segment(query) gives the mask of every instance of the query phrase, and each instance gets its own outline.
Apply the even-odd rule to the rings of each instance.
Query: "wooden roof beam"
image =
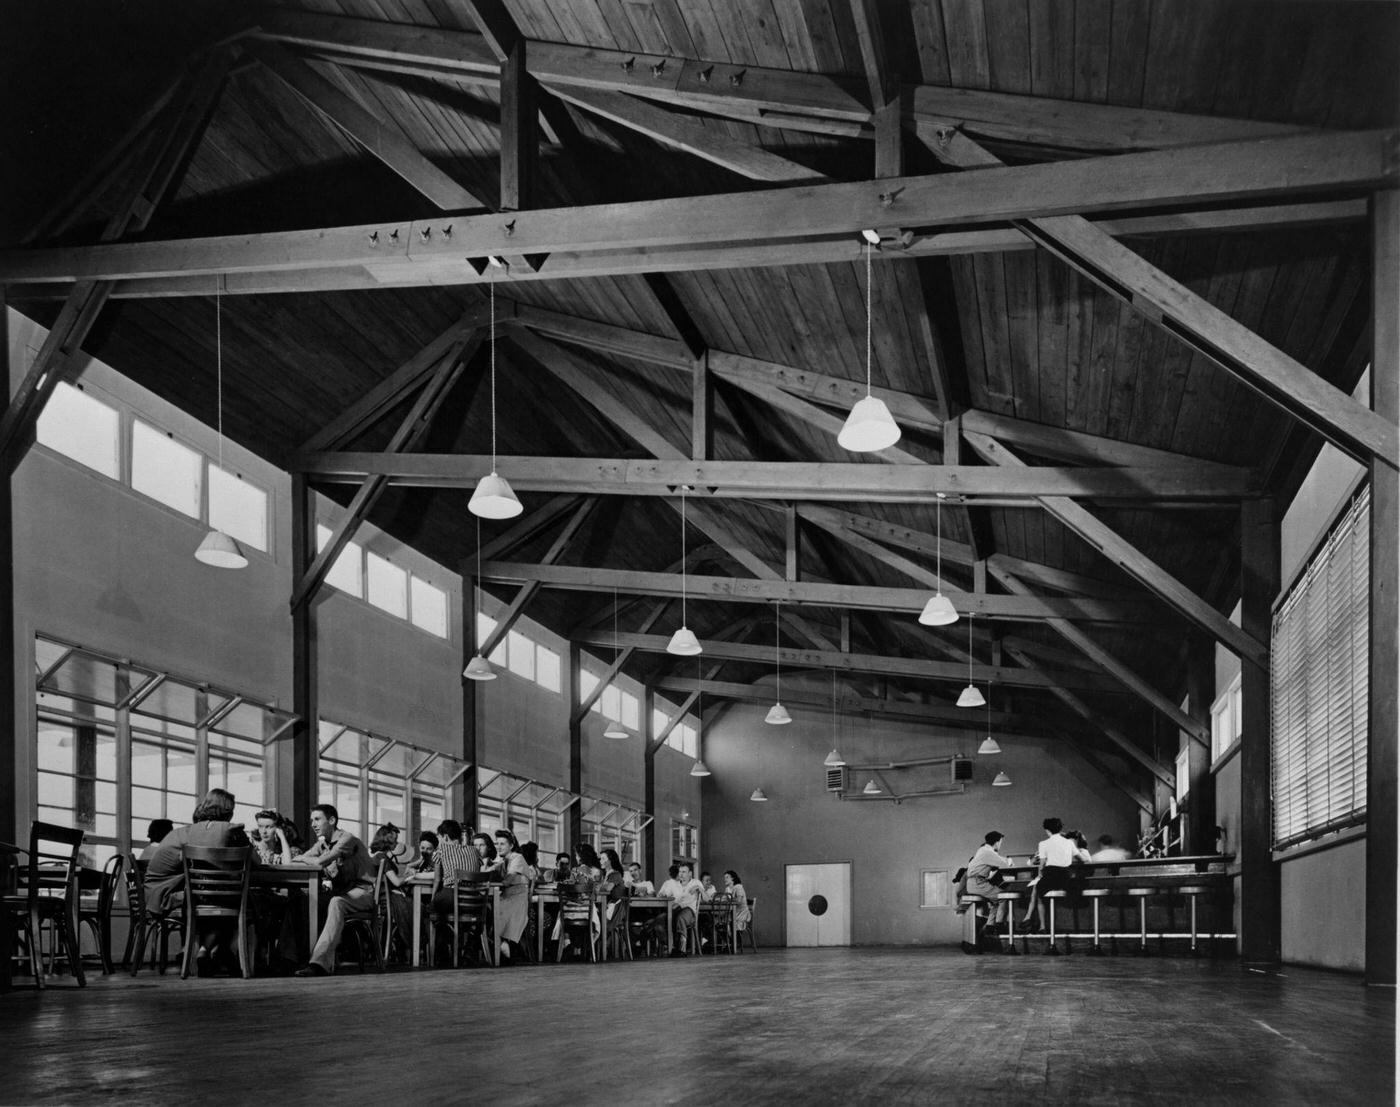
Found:
[[[936,174],[869,182],[837,183],[575,208],[559,208],[517,213],[507,229],[497,214],[452,216],[453,235],[435,234],[443,219],[249,235],[47,249],[11,250],[0,253],[0,281],[115,280],[183,275],[392,265],[460,264],[460,258],[493,254],[506,247],[525,252],[602,254],[616,259],[618,251],[711,246],[725,250],[729,266],[738,265],[733,248],[761,243],[780,250],[815,235],[855,238],[861,229],[895,221],[911,227],[1037,219],[1065,214],[1256,200],[1329,191],[1394,187],[1400,172],[1390,154],[1398,132],[1386,129],[1300,136],[1043,164],[986,169],[973,174]]]
[[[965,684],[970,674],[967,662],[862,654],[839,651],[823,651],[780,648],[776,653],[784,667],[830,669],[845,672],[864,672]],[[984,684],[990,681],[1004,686],[1040,689],[1063,686],[1100,691],[1112,689],[1112,682],[1101,675],[1074,671],[1053,674],[1010,667],[974,663],[970,667],[973,681]],[[772,644],[726,642],[706,637],[704,657],[772,664],[776,658]],[[650,653],[665,653],[669,635],[624,633],[617,638],[620,645]],[[605,646],[611,644],[611,634],[599,631],[576,640],[582,645]],[[984,713],[963,711],[962,718],[970,726],[984,726]]]
[[[926,589],[907,589],[860,585],[687,575],[684,586],[691,600],[760,604],[782,603],[883,612],[902,612],[914,619],[928,597]],[[679,597],[682,593],[682,577],[676,574],[577,566],[543,566],[532,563],[493,561],[482,564],[482,579],[499,583],[520,583],[537,580],[549,587],[567,590]],[[1053,598],[1029,598],[973,593],[949,592],[958,610],[983,618],[1032,621],[1052,617],[1111,622],[1136,623],[1161,621],[1156,605],[1075,597]]]
[[[1050,495],[1037,498],[1049,513],[1172,607],[1235,654],[1268,671],[1268,646],[1242,630],[1081,506],[1068,498]],[[967,434],[968,442],[990,464],[1029,471],[1022,460],[994,439],[978,434]]]

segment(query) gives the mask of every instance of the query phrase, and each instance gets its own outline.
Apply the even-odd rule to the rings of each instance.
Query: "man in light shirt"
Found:
[[[1098,839],[1098,849],[1093,854],[1091,860],[1095,862],[1112,862],[1130,859],[1131,855],[1127,849],[1115,845],[1112,836],[1104,835]]]
[[[659,897],[672,899],[675,904],[673,911],[673,923],[676,933],[676,945],[669,956],[676,957],[687,957],[686,938],[688,928],[695,926],[699,902],[704,896],[704,886],[694,878],[690,864],[680,863],[678,867],[677,878],[666,880],[658,892]]]
[[[633,895],[641,896],[645,895],[649,896],[655,894],[654,885],[649,881],[644,879],[640,863],[634,862],[628,865],[625,875],[625,883]]]

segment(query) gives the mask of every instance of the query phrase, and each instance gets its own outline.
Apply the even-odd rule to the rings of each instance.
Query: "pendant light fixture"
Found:
[[[832,672],[831,719],[831,730],[834,744],[837,739],[836,712],[836,671],[833,667]],[[838,768],[846,765],[846,760],[840,755],[838,746],[834,745],[832,750],[825,760],[824,765],[828,768]]]
[[[212,528],[201,542],[195,553],[196,560],[214,567],[235,569],[246,567],[248,561],[235,539],[218,528]],[[216,308],[216,359],[218,470],[223,475],[222,370],[221,309],[221,276],[216,276],[215,290]],[[210,512],[212,517],[212,482],[210,488],[211,495]]]
[[[980,691],[972,681],[972,613],[968,614],[968,636],[969,644],[968,651],[969,683],[957,699],[956,706],[964,708],[973,708],[984,705],[986,701]]]
[[[978,755],[997,755],[1001,753],[1001,748],[992,736],[991,729],[991,708],[989,700],[990,686],[989,682],[987,709],[988,720],[986,737],[979,747]]]
[[[682,554],[681,562],[682,578],[682,624],[673,634],[666,648],[668,654],[679,656],[694,656],[702,653],[702,647],[693,632],[688,629],[686,622],[686,497],[689,487],[681,484],[681,522]]]
[[[882,790],[872,777],[867,783],[861,793],[868,796],[878,795],[882,794]]]
[[[689,775],[695,777],[707,777],[713,775],[701,759],[697,758],[690,771]]]
[[[492,269],[489,282],[490,292],[490,325],[491,425],[492,467],[490,474],[480,479],[469,502],[469,509],[475,516],[491,519],[509,519],[522,513],[523,507],[511,489],[507,481],[497,473],[496,378],[496,348],[494,274]]]
[[[936,565],[936,593],[926,603],[918,619],[921,624],[934,626],[949,625],[957,620],[958,614],[952,603],[941,591],[941,506],[946,494],[939,491],[936,495],[937,526]]]
[[[783,725],[791,722],[791,716],[781,703],[781,666],[779,642],[779,629],[781,602],[775,606],[775,656],[776,692],[775,703],[769,710],[765,718],[766,723],[774,725]]]
[[[480,627],[479,608],[481,555],[480,522],[479,517],[476,522],[476,566],[477,570],[473,583],[473,634],[477,648],[475,653],[466,666],[463,673],[465,678],[476,681],[488,681],[496,679],[497,674],[480,649]]]
[[[768,802],[768,798],[761,788],[755,788],[751,794],[750,799],[751,802]]]
[[[865,244],[866,260],[867,338],[866,345],[867,379],[867,395],[854,405],[838,435],[838,443],[842,448],[854,452],[873,452],[892,446],[900,437],[900,430],[883,401],[873,396],[871,383],[872,371],[871,245],[868,240]]]
[[[625,739],[629,737],[629,733],[623,726],[619,720],[610,720],[602,735],[606,738],[613,739]],[[615,662],[620,653],[618,642],[618,593],[615,585],[614,594],[614,652]]]
[[[999,771],[996,775],[992,782],[992,786],[999,787],[1006,787],[1012,785],[1012,779],[1003,771]]]

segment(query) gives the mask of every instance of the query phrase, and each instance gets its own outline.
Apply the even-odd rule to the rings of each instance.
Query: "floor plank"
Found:
[[[85,991],[63,985],[0,996],[0,1103],[297,1103],[332,1095],[338,1103],[457,1101],[508,1103],[986,1103],[1181,1104],[1393,1103],[1394,993],[1366,990],[1355,978],[1292,967],[1274,975],[1245,972],[1234,962],[1167,958],[1010,957],[908,949],[761,950],[758,955],[620,964],[339,975],[328,980],[179,980],[177,976],[94,977]]]

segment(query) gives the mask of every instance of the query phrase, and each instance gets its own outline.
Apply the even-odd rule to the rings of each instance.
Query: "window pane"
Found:
[[[407,618],[407,575],[405,571],[372,552],[367,552],[366,557],[366,597],[371,604],[401,618]]]
[[[116,410],[66,382],[59,382],[37,420],[37,438],[40,443],[113,479],[119,479],[119,416]]]
[[[326,576],[326,582],[337,589],[362,598],[363,594],[361,575],[362,551],[357,543],[347,542]],[[331,536],[330,528],[317,524],[317,552],[325,548]]]
[[[265,552],[269,550],[268,533],[268,495],[264,490],[243,480],[238,474],[220,468],[212,462],[208,465],[209,495],[209,522],[211,526],[250,546]]]
[[[411,602],[412,622],[422,629],[443,639],[448,638],[447,596],[444,591],[413,575],[411,579]]]
[[[560,654],[540,644],[537,648],[536,669],[536,681],[543,687],[552,692],[558,693],[562,691],[561,672],[561,659]]]
[[[200,518],[202,455],[176,441],[165,432],[136,419],[133,424],[132,439],[131,484],[134,489],[193,518]]]
[[[664,730],[669,721],[669,717],[664,711],[654,708],[652,716],[652,728],[650,737],[653,739]]]
[[[638,729],[640,724],[640,703],[637,697],[626,691],[621,691],[621,721],[624,726],[633,730]]]
[[[508,653],[510,671],[529,680],[534,678],[535,644],[529,637],[513,630],[508,633],[509,648]]]
[[[483,613],[478,612],[477,619],[477,635],[476,648],[478,653],[481,647],[489,638],[496,628],[496,621]],[[493,650],[488,659],[494,666],[505,666],[507,657],[507,641],[503,639]]]
[[[601,704],[601,712],[606,719],[619,720],[620,712],[620,700],[619,691],[615,685],[609,685],[603,692],[600,698]]]

